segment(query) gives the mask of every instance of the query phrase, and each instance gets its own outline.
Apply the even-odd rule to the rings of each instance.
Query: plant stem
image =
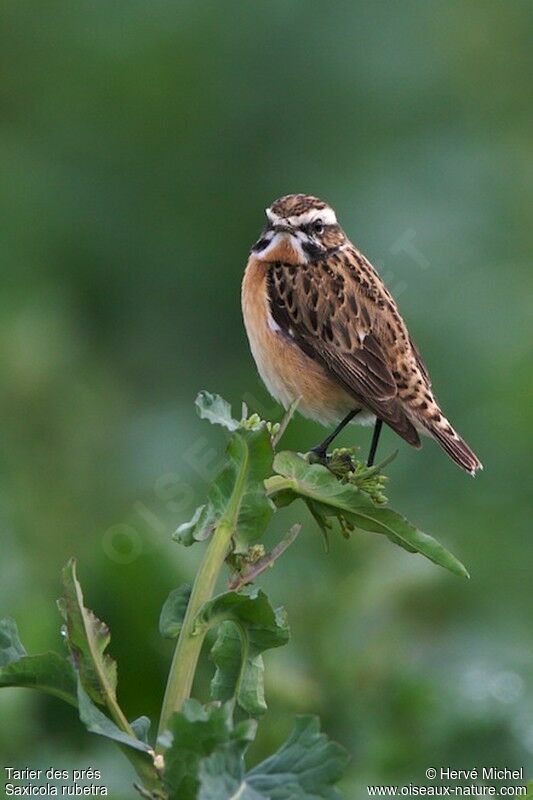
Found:
[[[119,745],[123,753],[130,762],[141,780],[146,791],[145,796],[152,798],[166,798],[166,793],[159,774],[147,754],[142,753],[124,745]]]
[[[268,553],[264,556],[241,572],[235,572],[227,588],[231,591],[238,591],[245,585],[256,579],[259,575],[273,565],[276,560],[280,557],[300,533],[301,528],[301,524],[294,524],[284,538]]]
[[[243,446],[243,452],[232,493],[224,514],[215,529],[197,574],[174,654],[167,683],[161,714],[158,736],[167,730],[170,717],[175,712],[180,710],[184,702],[190,695],[197,664],[207,629],[195,631],[194,624],[200,608],[212,597],[220,571],[224,563],[237,522],[249,464],[249,456],[247,448]]]
[[[174,654],[164,698],[159,729],[160,734],[167,728],[168,720],[172,713],[179,710],[185,700],[189,697],[205,633],[199,631],[195,636],[193,629],[195,619],[202,605],[212,597],[218,576],[226,556],[233,529],[226,524],[220,523],[215,530],[196,577]]]

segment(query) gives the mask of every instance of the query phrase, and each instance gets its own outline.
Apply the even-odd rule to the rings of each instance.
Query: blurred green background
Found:
[[[286,736],[296,712],[318,712],[328,733],[348,747],[353,757],[343,787],[347,798],[366,797],[366,783],[423,783],[426,767],[508,766],[533,774],[533,670],[531,494],[531,162],[531,41],[533,10],[529,2],[319,2],[287,0],[264,2],[8,2],[1,7],[2,113],[0,136],[3,289],[0,301],[1,512],[0,611],[15,617],[28,650],[60,649],[59,571],[75,554],[88,604],[112,627],[112,652],[119,662],[119,696],[130,718],[145,713],[156,719],[172,648],[157,633],[158,611],[169,590],[192,576],[199,554],[170,543],[171,532],[201,503],[224,444],[223,433],[198,420],[192,406],[197,389],[210,389],[276,418],[279,412],[259,383],[240,319],[240,281],[249,248],[262,227],[265,207],[285,192],[311,192],[332,202],[345,229],[386,278],[429,365],[437,392],[448,414],[486,464],[476,481],[462,474],[431,441],[415,452],[387,430],[379,449],[383,456],[399,446],[388,492],[392,505],[453,550],[473,573],[466,583],[370,534],[335,540],[327,557],[314,524],[302,506],[277,514],[273,536],[301,518],[305,529],[280,564],[260,581],[276,603],[286,605],[293,632],[291,645],[267,656],[269,710],[250,759],[262,758]],[[0,760],[4,766],[99,767],[116,800],[130,798],[133,773],[117,749],[83,731],[72,709],[26,690],[0,692]],[[319,426],[298,419],[286,437],[285,445],[304,451],[321,437]],[[354,426],[341,441],[368,447],[370,431]],[[206,664],[197,687],[202,694],[210,671]]]

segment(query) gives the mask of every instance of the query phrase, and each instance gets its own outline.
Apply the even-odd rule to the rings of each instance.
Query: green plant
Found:
[[[174,538],[184,546],[206,541],[205,553],[192,588],[183,586],[171,592],[160,614],[160,634],[177,639],[155,742],[149,739],[150,721],[145,717],[129,722],[117,701],[117,666],[106,652],[110,637],[108,627],[86,608],[73,560],[62,573],[63,596],[58,605],[65,621],[63,629],[67,654],[28,655],[21,643],[14,620],[0,621],[0,686],[27,686],[52,694],[77,707],[80,719],[89,731],[116,741],[140,777],[137,788],[144,797],[164,800],[225,800],[238,797],[242,800],[333,800],[340,796],[334,786],[341,776],[347,760],[346,752],[320,732],[316,717],[300,716],[288,741],[269,758],[246,772],[245,752],[255,736],[257,720],[266,710],[263,679],[263,652],[286,644],[290,636],[284,609],[272,607],[265,593],[252,582],[278,559],[300,532],[297,525],[267,554],[261,541],[275,511],[301,499],[317,522],[327,543],[335,519],[344,537],[359,529],[382,534],[411,553],[417,553],[461,576],[469,575],[460,562],[437,542],[387,506],[383,491],[385,479],[378,467],[368,468],[355,461],[353,450],[334,450],[327,468],[291,451],[275,452],[293,408],[281,424],[271,425],[244,410],[241,421],[234,420],[229,405],[220,397],[202,391],[195,402],[200,416],[227,429],[230,435],[226,463],[210,489],[206,504],[198,508],[190,522],[180,525]],[[215,665],[210,701],[205,705],[189,697],[202,645],[209,629],[217,631],[210,655]],[[215,595],[218,578],[225,563],[231,568],[228,590]]]

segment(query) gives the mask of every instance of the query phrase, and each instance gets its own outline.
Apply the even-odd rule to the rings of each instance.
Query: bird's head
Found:
[[[338,224],[334,210],[323,201],[315,197],[301,194],[291,194],[276,200],[266,211],[267,223],[259,239],[252,248],[252,252],[257,259],[269,262],[279,261],[290,264],[304,264],[322,259],[339,249],[346,241],[345,235]]]

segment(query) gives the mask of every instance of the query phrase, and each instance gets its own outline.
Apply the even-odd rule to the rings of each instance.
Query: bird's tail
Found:
[[[483,465],[466,443],[453,428],[445,417],[441,416],[439,420],[426,424],[429,434],[436,439],[445,452],[453,459],[453,461],[473,476],[475,476],[476,472],[483,469]]]

